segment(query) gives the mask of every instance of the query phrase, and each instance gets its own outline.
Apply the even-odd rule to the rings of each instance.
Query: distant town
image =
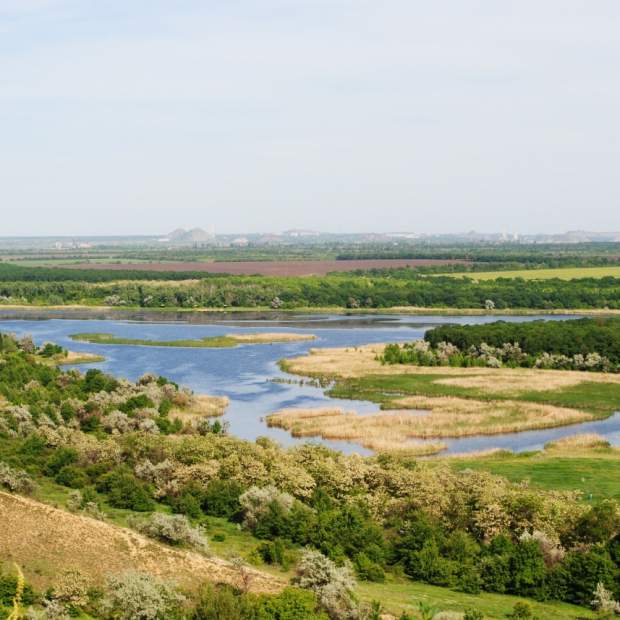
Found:
[[[80,236],[10,237],[0,237],[0,246],[5,249],[34,248],[63,251],[70,250],[85,250],[98,246],[139,246],[205,248],[240,248],[250,246],[266,246],[337,243],[354,244],[392,244],[396,245],[471,244],[491,245],[512,244],[555,244],[610,243],[620,242],[620,232],[571,231],[560,233],[521,234],[517,232],[496,232],[486,233],[474,231],[459,233],[438,233],[432,234],[409,231],[398,231],[386,233],[337,233],[303,229],[292,229],[279,232],[218,234],[211,228],[207,230],[198,227],[190,229],[178,228],[168,233],[157,235]]]

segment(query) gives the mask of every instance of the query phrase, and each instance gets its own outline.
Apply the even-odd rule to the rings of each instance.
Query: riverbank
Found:
[[[79,304],[47,305],[8,304],[0,304],[0,318],[4,310],[12,311],[41,312],[81,311],[97,313],[102,312],[151,314],[155,316],[168,313],[183,315],[200,314],[216,314],[233,315],[243,313],[255,313],[266,314],[271,316],[297,314],[377,315],[391,315],[395,314],[415,316],[435,316],[439,315],[456,316],[533,316],[544,315],[609,316],[620,315],[620,309],[599,308],[500,308],[493,310],[478,308],[426,307],[420,306],[395,306],[388,308],[343,308],[339,306],[325,306],[315,307],[301,306],[293,308],[272,308],[268,306],[249,306],[206,308],[181,308],[174,306],[155,308],[145,308],[138,306],[114,306]]]

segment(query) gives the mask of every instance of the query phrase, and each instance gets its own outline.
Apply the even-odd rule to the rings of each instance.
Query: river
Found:
[[[211,314],[131,315],[131,319],[111,318],[84,319],[80,318],[44,318],[50,313],[38,312],[35,317],[15,318],[15,314],[0,311],[0,330],[21,336],[30,333],[37,343],[53,341],[71,350],[102,354],[106,361],[88,365],[134,381],[147,371],[163,375],[198,392],[229,397],[230,403],[224,418],[229,424],[230,434],[252,441],[260,436],[269,436],[285,446],[300,442],[281,429],[268,428],[264,420],[265,416],[281,408],[333,406],[364,413],[377,412],[378,406],[372,402],[340,400],[328,397],[320,387],[298,384],[298,377],[292,377],[278,369],[277,360],[301,355],[314,347],[342,347],[381,342],[401,342],[421,338],[427,329],[445,323],[469,324],[500,320],[525,321],[540,318],[567,319],[575,316],[422,316],[388,315],[322,315],[282,314],[278,316],[254,314],[215,315]],[[192,339],[234,333],[275,332],[313,333],[318,339],[311,341],[239,346],[235,348],[187,348],[91,344],[72,341],[69,335],[82,332],[103,332],[122,337],[163,340]],[[499,447],[519,451],[540,449],[547,441],[580,432],[598,432],[615,445],[620,445],[620,412],[605,420],[539,431],[450,439],[446,441],[450,453],[468,452]],[[368,450],[347,442],[317,440],[313,440],[340,450],[368,454]]]

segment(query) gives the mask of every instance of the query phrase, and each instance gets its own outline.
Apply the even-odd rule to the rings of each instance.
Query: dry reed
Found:
[[[563,437],[559,439],[548,442],[544,445],[545,450],[587,449],[592,448],[610,448],[610,443],[602,436],[595,433],[587,433],[585,434],[579,434]]]

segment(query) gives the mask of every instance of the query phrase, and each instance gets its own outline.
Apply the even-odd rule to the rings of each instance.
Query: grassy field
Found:
[[[391,376],[377,375],[337,381],[329,394],[335,397],[359,400],[370,400],[381,404],[384,409],[397,409],[407,405],[401,397],[409,395],[435,398],[446,397],[474,401],[491,401],[496,405],[502,402],[534,403],[584,411],[596,417],[606,417],[620,408],[620,383],[610,383],[590,382],[585,374],[583,383],[551,390],[530,391],[526,390],[513,392],[509,395],[502,391],[493,389],[493,379],[487,389],[464,387],[457,385],[443,383],[447,380],[463,378],[458,369],[454,369],[454,374],[395,375]],[[498,372],[498,383],[501,376]]]
[[[517,597],[483,592],[478,595],[471,595],[421,583],[395,578],[388,578],[384,584],[362,583],[357,587],[361,599],[366,601],[379,600],[390,613],[414,612],[418,610],[418,603],[422,602],[431,605],[438,611],[465,611],[468,607],[482,611],[487,619],[497,620],[506,618],[518,601],[527,602],[538,619],[543,620],[560,620],[594,618],[595,616],[590,610],[565,603],[553,602],[542,603]]]
[[[527,280],[552,279],[557,278],[565,280],[569,280],[585,278],[594,278],[613,277],[620,278],[620,266],[613,266],[609,267],[591,267],[569,268],[545,269],[528,269],[509,271],[472,272],[464,273],[449,273],[441,275],[456,277],[467,277],[477,280],[492,280],[500,278],[521,278]]]
[[[620,501],[620,450],[611,448],[598,448],[586,450],[564,450],[557,452],[553,450],[546,450],[534,453],[524,453],[518,454],[503,452],[487,456],[449,459],[450,464],[457,469],[479,469],[503,476],[514,482],[529,480],[531,484],[545,489],[566,490],[577,490],[582,492],[585,501],[597,502],[602,499],[612,498]]]
[[[278,334],[272,333],[238,334],[210,337],[199,339],[159,340],[137,339],[119,337],[105,333],[81,333],[71,335],[72,340],[94,344],[115,345],[131,345],[161,347],[206,348],[224,348],[235,347],[241,344],[267,344],[281,342],[289,342],[309,340],[314,340],[315,336],[307,334],[282,333]]]

